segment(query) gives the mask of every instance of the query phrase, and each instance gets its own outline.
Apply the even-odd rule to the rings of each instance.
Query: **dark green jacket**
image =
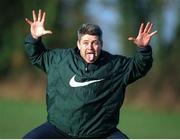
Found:
[[[25,44],[25,48],[32,64],[35,65],[44,71],[47,75],[48,82],[46,91],[47,101],[48,121],[53,124],[62,131],[71,136],[82,137],[92,137],[104,135],[116,127],[119,121],[119,111],[123,103],[126,86],[145,75],[152,66],[152,51],[150,46],[143,48],[137,48],[136,56],[128,58],[120,55],[114,55],[102,50],[99,58],[94,64],[86,64],[80,56],[77,48],[59,49],[61,48],[53,49],[46,49],[40,39],[36,40],[30,35],[26,37]]]

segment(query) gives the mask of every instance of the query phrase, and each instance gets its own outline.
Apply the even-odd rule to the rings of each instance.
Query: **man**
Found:
[[[61,48],[53,49],[46,49],[41,41],[41,37],[44,35],[53,33],[49,30],[45,30],[44,26],[46,13],[40,10],[37,17],[34,10],[32,11],[33,17],[33,21],[26,19],[26,21],[30,26],[31,34],[25,38],[25,48],[31,62],[46,73],[48,81],[46,93],[47,97],[47,107],[48,115],[47,122],[36,128],[24,136],[24,138],[64,138],[62,139],[71,138],[106,138],[110,139],[117,138],[129,138],[116,128],[119,121],[119,111],[123,103],[124,99],[126,86],[143,76],[148,72],[152,65],[152,54],[151,47],[148,45],[151,39],[151,37],[157,33],[156,31],[151,33],[152,27],[152,23],[148,22],[147,25],[141,24],[138,36],[135,38],[130,36],[129,40],[133,41],[137,46],[137,54],[133,57],[129,58],[119,55],[114,55],[102,50],[103,43],[102,38],[102,31],[98,25],[90,24],[83,24],[78,31],[78,39],[76,48],[60,49]]]

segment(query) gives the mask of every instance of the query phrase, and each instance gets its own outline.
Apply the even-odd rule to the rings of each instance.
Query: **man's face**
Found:
[[[97,60],[99,56],[101,51],[102,45],[98,37],[98,36],[86,34],[82,36],[80,40],[77,41],[77,45],[80,51],[80,54],[83,59],[88,63],[93,63]]]

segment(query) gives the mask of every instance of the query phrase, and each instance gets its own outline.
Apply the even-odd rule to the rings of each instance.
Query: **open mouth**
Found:
[[[95,57],[95,54],[92,52],[88,52],[86,55],[88,60],[91,61],[93,61]]]

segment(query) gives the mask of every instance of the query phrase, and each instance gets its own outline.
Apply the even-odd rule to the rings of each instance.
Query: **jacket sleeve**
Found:
[[[56,49],[46,49],[43,44],[41,40],[41,38],[35,39],[33,38],[31,34],[30,33],[27,37],[26,35],[25,42],[25,50],[27,53],[29,59],[32,64],[36,66],[42,70],[46,73],[48,72],[50,65],[51,65],[56,62],[54,61],[59,61],[61,60],[61,56],[57,54],[57,53]]]
[[[144,48],[137,48],[137,52],[135,56],[134,57],[124,58],[122,63],[120,63],[124,65],[122,66],[123,70],[123,80],[125,84],[126,85],[127,85],[142,77],[146,75],[146,74],[150,69],[152,66],[153,59],[152,56],[152,50],[151,46],[148,46]]]

